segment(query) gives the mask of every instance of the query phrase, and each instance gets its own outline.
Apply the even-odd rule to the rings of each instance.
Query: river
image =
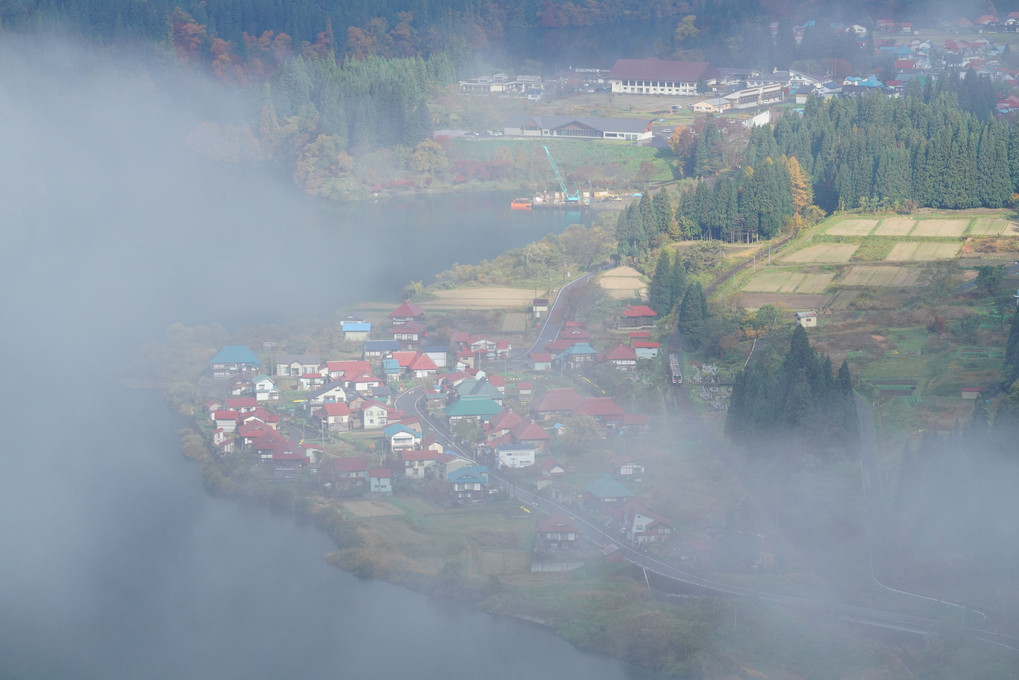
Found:
[[[129,74],[89,71],[77,54],[52,50],[23,62],[0,50],[0,230],[0,309],[3,321],[0,345],[5,364],[0,392],[3,438],[0,484],[0,672],[6,677],[24,679],[223,678],[488,677],[494,680],[560,676],[606,680],[647,676],[615,660],[582,653],[540,627],[488,615],[380,582],[364,581],[324,563],[332,546],[318,531],[260,508],[205,493],[197,466],[178,455],[176,420],[156,394],[131,392],[120,385],[126,367],[138,348],[173,323],[222,325],[296,323],[309,316],[331,314],[360,299],[394,299],[410,279],[426,279],[456,261],[471,263],[565,226],[566,219],[553,213],[511,214],[507,195],[468,195],[337,206],[306,198],[268,173],[206,164],[182,143],[193,114]]]

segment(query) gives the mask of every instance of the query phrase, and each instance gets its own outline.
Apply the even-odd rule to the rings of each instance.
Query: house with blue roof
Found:
[[[362,341],[367,339],[371,331],[371,323],[360,321],[343,321],[341,324],[341,331],[343,332],[345,340]]]
[[[422,441],[422,437],[421,433],[405,425],[398,423],[394,423],[384,428],[383,433],[386,450],[391,453],[398,454],[419,448]]]
[[[400,348],[399,342],[395,340],[379,340],[375,341],[366,341],[363,346],[363,360],[391,358],[394,351],[398,351]]]
[[[225,378],[233,376],[239,373],[257,373],[260,363],[257,357],[245,344],[235,346],[225,346],[216,353],[210,361],[213,378]]]
[[[488,468],[484,466],[471,465],[449,472],[448,477],[451,487],[450,491],[453,498],[459,500],[477,500],[487,496],[489,484]]]
[[[563,368],[572,369],[576,369],[588,364],[592,364],[596,362],[598,354],[596,350],[589,344],[585,342],[580,342],[571,346],[565,350],[556,357],[555,362],[560,364]]]

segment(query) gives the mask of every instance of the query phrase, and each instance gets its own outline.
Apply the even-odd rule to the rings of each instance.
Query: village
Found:
[[[601,545],[585,545],[572,513],[581,512],[636,547],[663,550],[674,525],[627,486],[640,483],[647,471],[639,443],[650,430],[650,415],[628,411],[581,373],[600,362],[632,380],[646,380],[665,359],[652,335],[657,314],[646,305],[628,304],[615,322],[616,343],[596,349],[584,323],[564,319],[549,299],[535,298],[529,309],[540,329],[530,348],[514,348],[511,340],[482,332],[454,331],[447,341],[431,337],[425,311],[412,301],[404,301],[380,323],[349,315],[339,326],[345,340],[361,343],[361,358],[332,360],[316,355],[271,354],[265,363],[248,346],[224,346],[209,360],[210,390],[219,396],[207,399],[196,421],[220,459],[244,460],[277,484],[305,484],[329,498],[383,500],[394,495],[423,495],[438,506],[449,508],[501,500],[515,488],[539,495],[571,512],[535,515],[534,553],[546,559],[600,550]],[[608,439],[626,440],[600,475],[572,475],[571,464],[555,457],[556,442],[583,448]],[[528,506],[514,503],[511,512],[530,514]]]

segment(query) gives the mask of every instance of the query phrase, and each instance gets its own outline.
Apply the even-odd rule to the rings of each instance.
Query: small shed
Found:
[[[795,313],[796,322],[804,328],[816,327],[818,324],[818,315],[816,311],[802,311]]]

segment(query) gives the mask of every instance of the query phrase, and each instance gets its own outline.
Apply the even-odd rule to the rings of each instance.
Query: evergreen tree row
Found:
[[[788,158],[777,154],[773,157],[763,157],[752,165],[745,165],[742,169],[720,174],[713,180],[703,180],[692,189],[687,189],[681,193],[675,219],[680,230],[688,236],[730,241],[751,240],[755,238],[770,238],[776,235],[784,224],[797,213],[796,187],[809,193],[809,184],[803,175],[795,158]],[[810,202],[808,198],[801,202],[805,207]]]
[[[852,98],[808,101],[803,116],[784,115],[773,127],[755,129],[744,156],[744,164],[756,167],[763,158],[795,157],[811,180],[816,204],[826,211],[912,202],[920,206],[950,209],[1006,206],[1019,187],[1019,129],[987,115],[980,116],[959,104],[962,92],[968,95],[971,109],[985,111],[987,98],[982,89],[944,86],[924,89],[916,85],[903,98],[891,98],[878,93]],[[978,83],[979,77],[971,73],[963,82]],[[978,96],[983,103],[971,104]]]
[[[412,147],[432,136],[433,126],[424,95],[437,86],[449,84],[454,78],[451,62],[445,55],[437,54],[426,60],[419,57],[392,59],[370,57],[360,61],[348,60],[339,65],[331,56],[313,57],[296,56],[276,71],[261,96],[262,138],[273,136],[271,128],[283,119],[296,118],[311,139],[323,134],[336,140],[335,148],[355,155],[379,147],[404,145]]]
[[[770,366],[763,360],[754,360],[738,375],[734,385],[726,421],[726,433],[736,441],[749,445],[782,438],[795,443],[809,443],[816,449],[849,447],[859,440],[859,427],[848,364],[844,362],[835,375],[829,357],[816,354],[810,344],[805,330],[797,324],[793,331],[789,349],[780,365]]]
[[[644,194],[639,201],[630,203],[617,219],[615,234],[618,242],[618,251],[621,256],[640,257],[672,240],[676,240],[681,235],[678,231],[672,201],[664,188],[652,195]]]

